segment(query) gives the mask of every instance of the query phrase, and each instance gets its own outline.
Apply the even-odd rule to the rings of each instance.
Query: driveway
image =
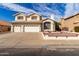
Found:
[[[37,47],[42,45],[43,41],[42,42],[43,38],[41,34],[42,33],[8,33],[6,34],[1,34],[0,37],[0,48],[25,48],[30,47],[28,48],[32,47],[31,48],[34,46]]]
[[[47,45],[51,45],[55,46],[53,45],[57,46],[66,45],[64,46],[68,45],[66,46],[73,46],[71,45],[78,46],[79,46],[79,40],[44,40],[40,32],[38,33],[10,33],[0,34],[0,48],[35,48],[42,47]]]

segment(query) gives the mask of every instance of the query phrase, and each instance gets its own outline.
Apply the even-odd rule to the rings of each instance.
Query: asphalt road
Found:
[[[7,48],[5,49],[0,49],[0,56],[79,56],[79,49],[67,49],[69,48],[65,49],[56,49],[50,50],[43,48]]]

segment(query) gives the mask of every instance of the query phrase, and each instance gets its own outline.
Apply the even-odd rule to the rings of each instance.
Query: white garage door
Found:
[[[21,27],[19,26],[15,26],[14,28],[14,32],[21,32]]]
[[[24,32],[40,32],[40,26],[38,25],[26,25],[24,28]]]

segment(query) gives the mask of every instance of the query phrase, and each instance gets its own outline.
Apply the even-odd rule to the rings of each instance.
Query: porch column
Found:
[[[11,25],[11,32],[13,32],[13,25]]]
[[[44,23],[42,23],[42,31],[44,31]]]
[[[53,31],[53,23],[51,23],[50,27],[51,25],[51,31]]]
[[[21,32],[23,32],[24,28],[23,24],[22,26],[21,24]]]
[[[51,23],[51,31],[55,31],[55,27],[53,23]]]
[[[53,24],[53,31],[55,31],[55,24]]]

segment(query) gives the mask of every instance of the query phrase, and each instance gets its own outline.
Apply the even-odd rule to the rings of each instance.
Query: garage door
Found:
[[[15,26],[14,28],[14,32],[21,32],[21,27],[19,26]]]
[[[28,25],[24,27],[24,32],[40,32],[40,26],[38,25]]]

